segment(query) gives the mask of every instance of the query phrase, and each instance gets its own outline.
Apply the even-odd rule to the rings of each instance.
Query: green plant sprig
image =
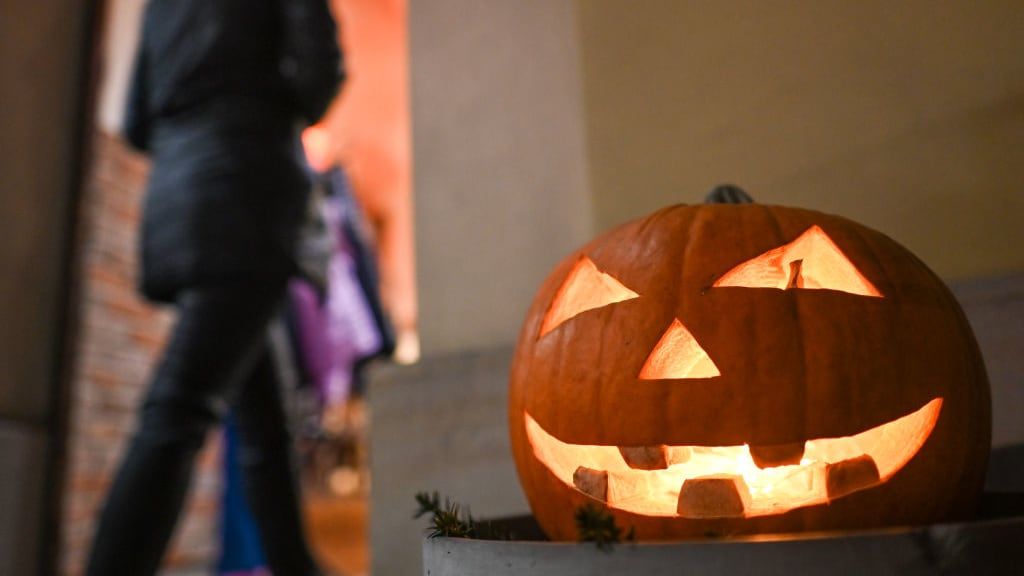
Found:
[[[440,494],[436,490],[432,493],[420,492],[415,495],[418,506],[413,518],[419,518],[425,515],[430,514],[430,523],[427,529],[429,538],[446,537],[454,537],[476,539],[485,539],[506,540],[510,538],[509,533],[495,527],[489,522],[480,522],[474,519],[468,509],[464,509],[456,502],[446,497],[442,506]]]
[[[587,504],[576,509],[574,517],[578,533],[579,540],[583,542],[594,542],[599,549],[609,551],[615,543],[624,541],[635,542],[635,532],[632,526],[623,536],[621,528],[617,526],[614,516],[605,509],[591,504]]]

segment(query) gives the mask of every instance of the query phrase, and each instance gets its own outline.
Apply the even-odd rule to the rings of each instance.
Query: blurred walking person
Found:
[[[319,575],[304,537],[289,434],[266,330],[282,302],[287,282],[295,270],[294,247],[305,212],[309,184],[299,162],[297,140],[298,129],[321,118],[343,78],[336,29],[325,0],[149,0],[126,115],[125,135],[133,146],[152,155],[153,163],[144,209],[141,249],[141,291],[151,300],[176,304],[178,319],[139,413],[139,424],[105,503],[86,570],[89,576],[142,576],[156,573],[187,494],[195,457],[209,432],[232,406],[240,429],[240,457],[247,493],[271,571],[280,576]]]

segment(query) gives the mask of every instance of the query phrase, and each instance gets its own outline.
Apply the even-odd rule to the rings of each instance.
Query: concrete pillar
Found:
[[[511,462],[506,423],[507,372],[514,342],[535,289],[557,261],[591,235],[591,221],[575,9],[571,0],[518,0],[514,2],[481,2],[474,0],[411,0],[409,7],[413,120],[414,196],[421,335],[424,357],[419,367],[389,368],[375,373],[369,388],[372,413],[371,460],[373,483],[371,509],[372,568],[376,574],[417,574],[421,565],[419,541],[425,522],[410,519],[416,491],[439,489],[471,507],[476,515],[523,513],[527,509]]]
[[[0,574],[50,572],[46,565],[54,555],[52,535],[44,536],[46,520],[55,520],[54,492],[59,488],[54,448],[60,444],[59,391],[64,373],[68,270],[71,213],[78,193],[82,126],[94,7],[89,3],[68,1],[24,2],[3,0],[0,10],[0,110],[0,213],[4,219],[0,231],[0,395],[0,510]]]

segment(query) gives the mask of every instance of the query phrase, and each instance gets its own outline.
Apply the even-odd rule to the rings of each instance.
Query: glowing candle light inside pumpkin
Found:
[[[752,496],[749,507],[740,514],[746,517],[781,513],[794,508],[829,502],[827,467],[867,455],[875,464],[879,473],[876,481],[858,485],[844,495],[880,484],[886,481],[914,456],[927,439],[939,417],[943,400],[935,399],[913,413],[850,437],[831,439],[816,439],[807,441],[806,456],[796,465],[761,468],[755,464],[747,445],[718,447],[688,446],[692,454],[686,463],[673,464],[662,470],[640,470],[629,467],[615,446],[575,445],[562,442],[550,435],[529,415],[525,415],[527,433],[536,457],[567,485],[574,486],[574,475],[579,467],[607,472],[608,504],[626,511],[655,516],[676,516],[677,500],[684,481],[716,475],[727,474],[742,476]]]

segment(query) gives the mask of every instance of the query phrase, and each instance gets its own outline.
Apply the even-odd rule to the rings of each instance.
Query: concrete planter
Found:
[[[619,544],[609,551],[603,551],[590,544],[560,543],[537,541],[492,541],[449,538],[423,539],[423,574],[429,576],[517,576],[525,574],[540,576],[609,576],[748,575],[752,574],[790,576],[810,574],[849,575],[1024,574],[1024,512],[1021,498],[1015,494],[1002,509],[974,522],[846,533],[826,533],[767,536],[698,542]]]

